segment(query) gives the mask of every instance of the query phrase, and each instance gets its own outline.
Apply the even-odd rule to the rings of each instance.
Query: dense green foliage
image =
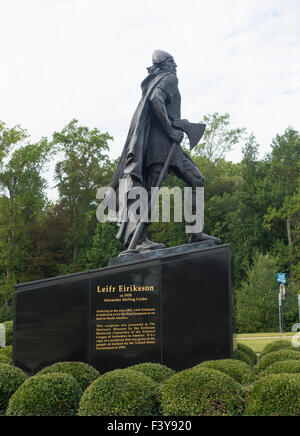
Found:
[[[85,363],[81,362],[58,362],[46,367],[36,375],[40,375],[56,373],[63,373],[71,375],[78,383],[81,387],[83,391],[95,380],[99,377],[99,373],[96,369],[89,365]]]
[[[219,371],[202,367],[198,367],[177,373],[166,381],[162,387],[161,393],[162,411],[165,416],[208,416],[241,415],[243,412],[242,387],[229,376]]]
[[[7,364],[2,364],[0,361],[0,416],[6,410],[9,400],[12,395],[22,384],[26,379],[26,374],[20,369]]]
[[[257,364],[258,359],[257,358],[257,354],[249,347],[242,343],[238,342],[237,345],[237,350],[241,351],[242,352],[248,356],[252,361],[254,365]]]
[[[258,369],[260,372],[264,370],[271,365],[276,362],[287,360],[300,360],[300,353],[296,351],[286,349],[282,349],[284,350],[281,350],[269,353],[262,357],[259,362]]]
[[[260,254],[255,256],[253,266],[247,270],[248,279],[242,285],[236,295],[236,304],[237,322],[241,331],[250,332],[255,332],[260,330],[260,326],[274,326],[276,330],[278,322],[278,305],[276,289],[277,284],[276,277],[276,272],[278,271],[277,260],[269,255],[264,256]]]
[[[253,366],[254,364],[252,359],[244,352],[237,349],[234,352],[234,359],[245,363],[250,366]]]
[[[0,352],[0,364],[10,364],[12,363],[12,359],[5,354],[1,354]]]
[[[237,382],[241,384],[248,384],[254,382],[256,376],[255,372],[246,363],[238,360],[224,359],[222,360],[206,361],[195,367],[196,368],[208,368],[217,370],[233,378]]]
[[[282,361],[278,361],[267,367],[260,375],[263,377],[267,375],[274,374],[291,373],[289,374],[300,373],[300,361],[298,360],[284,360]]]
[[[163,365],[149,363],[139,364],[125,369],[112,371],[100,376],[96,370],[88,365],[80,362],[59,362],[46,368],[35,376],[26,380],[26,374],[20,369],[7,364],[0,364],[0,416],[5,415],[6,406],[8,416],[74,416],[77,412],[78,416],[154,416],[163,414],[165,416],[232,416],[244,415],[273,416],[300,416],[300,353],[286,348],[279,351],[270,352],[261,358],[257,366],[251,367],[244,362],[230,359],[203,362],[195,367],[177,373]],[[247,347],[245,356],[249,357],[251,348]],[[11,347],[7,347],[10,353],[11,355]]]
[[[12,345],[13,337],[13,321],[7,321],[3,323],[5,325],[6,335],[6,346],[8,346]]]
[[[253,384],[246,394],[246,408],[245,413],[249,416],[300,416],[300,375],[290,374],[278,374],[276,375],[270,375],[262,378]]]
[[[12,361],[12,347],[11,345],[0,349],[0,363],[9,363],[9,365]]]
[[[284,349],[288,349],[296,351],[298,350],[292,345],[291,341],[283,340],[278,340],[266,345],[263,349],[261,353],[261,357],[271,352],[280,351],[278,350]]]
[[[128,369],[122,369],[109,372],[101,376],[89,386],[84,393],[80,402],[79,416],[138,416],[157,415],[159,406],[158,395],[158,384],[154,382],[151,378],[142,373]]]
[[[75,416],[82,393],[82,389],[73,377],[67,374],[57,374],[54,373],[50,374],[32,377],[26,380],[16,392],[12,396],[9,401],[8,407],[6,412],[8,416]]]
[[[151,378],[151,379],[157,383],[161,383],[165,382],[168,378],[175,374],[175,371],[171,369],[164,365],[153,363],[148,362],[146,363],[137,364],[127,368],[136,371],[140,372]]]
[[[97,223],[96,210],[99,202],[96,198],[97,189],[109,185],[116,163],[108,157],[110,136],[106,133],[101,133],[97,128],[89,129],[72,120],[59,132],[54,132],[50,139],[42,138],[38,143],[32,143],[26,131],[19,126],[10,128],[0,121],[0,322],[12,319],[12,304],[14,287],[16,283],[106,266],[109,258],[114,257],[123,249],[115,238],[116,227],[115,223]],[[288,298],[285,304],[286,330],[297,321],[297,291],[300,285],[300,197],[299,177],[300,145],[299,133],[290,127],[282,134],[274,137],[270,154],[259,160],[259,146],[253,136],[248,136],[243,128],[231,128],[229,114],[222,115],[216,114],[204,116],[207,129],[203,140],[192,153],[192,157],[205,178],[205,232],[221,237],[223,242],[232,244],[234,253],[235,294],[237,306],[237,329],[244,332],[278,330],[276,272],[288,272]],[[153,240],[164,242],[168,245],[179,245],[187,242],[184,223],[152,223],[148,232]],[[45,176],[49,170],[49,162],[55,162],[55,182],[59,196],[54,204],[46,196],[47,181]],[[243,160],[236,164],[225,160],[226,154],[236,144],[243,146]],[[173,175],[169,175],[163,184],[171,187],[185,185]]]

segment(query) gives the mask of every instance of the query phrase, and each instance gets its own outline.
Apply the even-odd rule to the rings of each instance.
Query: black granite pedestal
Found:
[[[122,368],[141,362],[155,362],[164,364],[176,370],[188,368],[205,360],[232,358],[231,250],[230,245],[210,246],[196,243],[131,257],[120,257],[106,268],[18,285],[15,294],[13,363],[31,374],[56,361],[83,361],[95,366],[101,373],[118,368]]]

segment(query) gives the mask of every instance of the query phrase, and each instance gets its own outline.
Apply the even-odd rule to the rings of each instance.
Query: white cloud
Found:
[[[170,51],[176,59],[183,102],[182,111],[184,117],[197,122],[205,113],[230,112],[233,126],[244,126],[255,134],[262,145],[262,153],[267,151],[273,137],[291,124],[299,130],[300,69],[299,64],[300,40],[300,0],[213,0],[209,2],[197,0],[55,0],[2,0],[0,7],[1,24],[0,31],[1,56],[0,77],[0,119],[11,125],[18,123],[27,128],[35,139],[61,128],[74,117],[90,127],[96,126],[116,137],[110,153],[114,157],[120,155],[132,114],[140,97],[139,85],[146,73],[146,68],[151,62],[152,50],[159,48]],[[236,161],[240,159],[240,150],[228,156]]]

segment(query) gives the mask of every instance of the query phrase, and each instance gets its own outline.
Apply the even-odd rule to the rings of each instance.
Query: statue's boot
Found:
[[[139,252],[147,251],[151,251],[165,248],[166,246],[165,244],[161,243],[157,243],[150,241],[147,237],[147,231],[148,230],[144,229],[141,239],[138,245],[136,246],[136,250],[141,251]]]
[[[202,233],[198,233],[190,234],[189,239],[189,243],[202,242],[208,241],[212,241],[216,243],[221,243],[222,241],[221,239],[213,236],[211,236],[201,232]]]

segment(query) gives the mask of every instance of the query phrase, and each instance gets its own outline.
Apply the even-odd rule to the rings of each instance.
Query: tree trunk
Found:
[[[287,233],[288,243],[290,250],[293,246],[293,243],[291,229],[290,217],[288,216],[286,221]],[[294,278],[293,265],[292,261],[290,261],[290,277],[292,281],[293,282],[294,282]]]
[[[72,227],[76,229],[76,220],[77,216],[75,202],[73,199],[73,220]],[[76,263],[77,257],[77,243],[75,239],[73,247],[73,262]]]
[[[291,218],[287,217],[286,225],[287,227],[287,231],[288,243],[289,247],[292,247],[293,243],[292,239],[291,228],[290,219]]]
[[[8,310],[9,304],[8,299],[5,295],[4,300],[4,306],[6,310]]]
[[[73,262],[76,263],[77,257],[77,246],[76,244],[73,248]]]

